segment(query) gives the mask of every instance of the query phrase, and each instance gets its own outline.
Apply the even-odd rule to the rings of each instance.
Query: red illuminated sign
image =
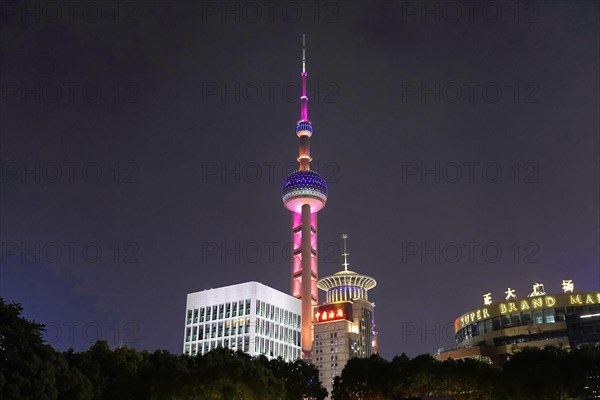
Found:
[[[314,314],[315,322],[324,322],[334,320],[345,319],[346,317],[344,310],[340,308],[340,309],[325,311],[319,311]]]

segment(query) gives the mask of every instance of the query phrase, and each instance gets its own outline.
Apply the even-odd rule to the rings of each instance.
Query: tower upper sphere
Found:
[[[311,206],[311,212],[317,212],[323,208],[327,200],[328,189],[326,181],[317,172],[310,170],[298,170],[291,173],[284,181],[282,185],[282,198],[285,206],[289,211],[300,212],[302,205],[307,204]]]

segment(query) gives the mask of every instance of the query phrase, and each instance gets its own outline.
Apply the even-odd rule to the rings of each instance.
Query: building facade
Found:
[[[282,357],[285,361],[293,361],[301,357],[301,301],[291,296],[257,282],[244,283],[187,294],[185,330],[183,352],[189,355],[204,354],[217,347],[221,347],[244,351],[251,356],[264,355],[270,358]]]
[[[457,345],[454,349],[440,350],[434,355],[437,360],[468,358],[474,358],[497,365],[502,365],[516,352],[527,346],[542,348],[549,344],[568,349],[587,343],[600,343],[600,292],[566,292],[557,294],[535,293],[523,299],[511,298],[496,304],[485,304],[462,315],[455,320],[455,336]]]
[[[313,308],[314,339],[312,351],[313,363],[319,370],[320,378],[325,388],[331,393],[335,377],[340,375],[347,361],[355,357],[368,357],[377,352],[377,334],[375,330],[374,311],[374,304],[368,300],[368,291],[377,285],[373,278],[348,270],[348,254],[346,248],[347,235],[343,235],[344,241],[344,270],[319,280],[318,285],[319,289],[326,291],[326,303]]]

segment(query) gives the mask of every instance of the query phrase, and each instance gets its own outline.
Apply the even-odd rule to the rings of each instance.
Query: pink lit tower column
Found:
[[[308,119],[306,83],[307,74],[306,70],[305,39],[303,35],[302,71],[301,119],[297,122],[296,133],[299,139],[299,169],[291,173],[284,181],[282,185],[282,197],[285,207],[292,212],[292,241],[293,245],[292,266],[292,280],[291,285],[292,295],[302,301],[302,358],[310,361],[313,338],[312,323],[312,307],[318,305],[318,291],[317,287],[318,273],[317,232],[317,214],[326,204],[328,189],[325,180],[317,173],[310,170],[310,139],[313,133],[311,123]]]

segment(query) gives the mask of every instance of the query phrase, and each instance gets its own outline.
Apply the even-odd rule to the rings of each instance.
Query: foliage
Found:
[[[280,359],[270,361],[263,357],[253,358],[244,353],[218,348],[203,356],[175,355],[161,349],[152,353],[124,347],[111,349],[106,341],[98,341],[85,352],[59,352],[43,342],[42,333],[44,326],[27,320],[21,316],[22,308],[19,304],[6,304],[0,297],[0,399],[56,400],[61,399],[94,400],[214,400],[229,399],[260,400],[280,399],[293,400],[308,399],[323,400],[327,394],[319,381],[316,368],[301,361],[287,363]]]
[[[500,369],[473,359],[437,361],[427,354],[410,359],[405,354],[395,357],[389,363],[376,356],[366,359],[355,359],[348,362],[341,375],[334,383],[333,400],[420,399],[430,397],[458,400],[548,400],[585,399],[591,396],[593,390],[600,393],[600,346],[588,344],[570,352],[550,346],[543,349],[535,348],[527,348],[516,354]]]
[[[300,360],[288,363],[280,359],[270,360],[263,356],[253,358],[244,353],[218,348],[202,356],[175,355],[163,350],[148,352],[122,347],[111,349],[106,341],[99,341],[83,352],[59,352],[43,342],[42,333],[44,326],[21,317],[22,307],[17,304],[6,304],[0,297],[0,399],[55,400],[71,399],[82,400],[216,400],[233,399],[256,400],[322,400],[328,395],[320,382],[317,368]],[[403,354],[388,361],[376,355],[366,359],[352,358],[334,381],[333,400],[391,400],[441,397],[456,400],[568,400],[589,398],[593,391],[600,392],[600,345],[586,345],[569,352],[555,347],[527,348],[516,354],[500,369],[475,360],[448,360],[440,363],[428,355],[421,355],[411,359]]]

